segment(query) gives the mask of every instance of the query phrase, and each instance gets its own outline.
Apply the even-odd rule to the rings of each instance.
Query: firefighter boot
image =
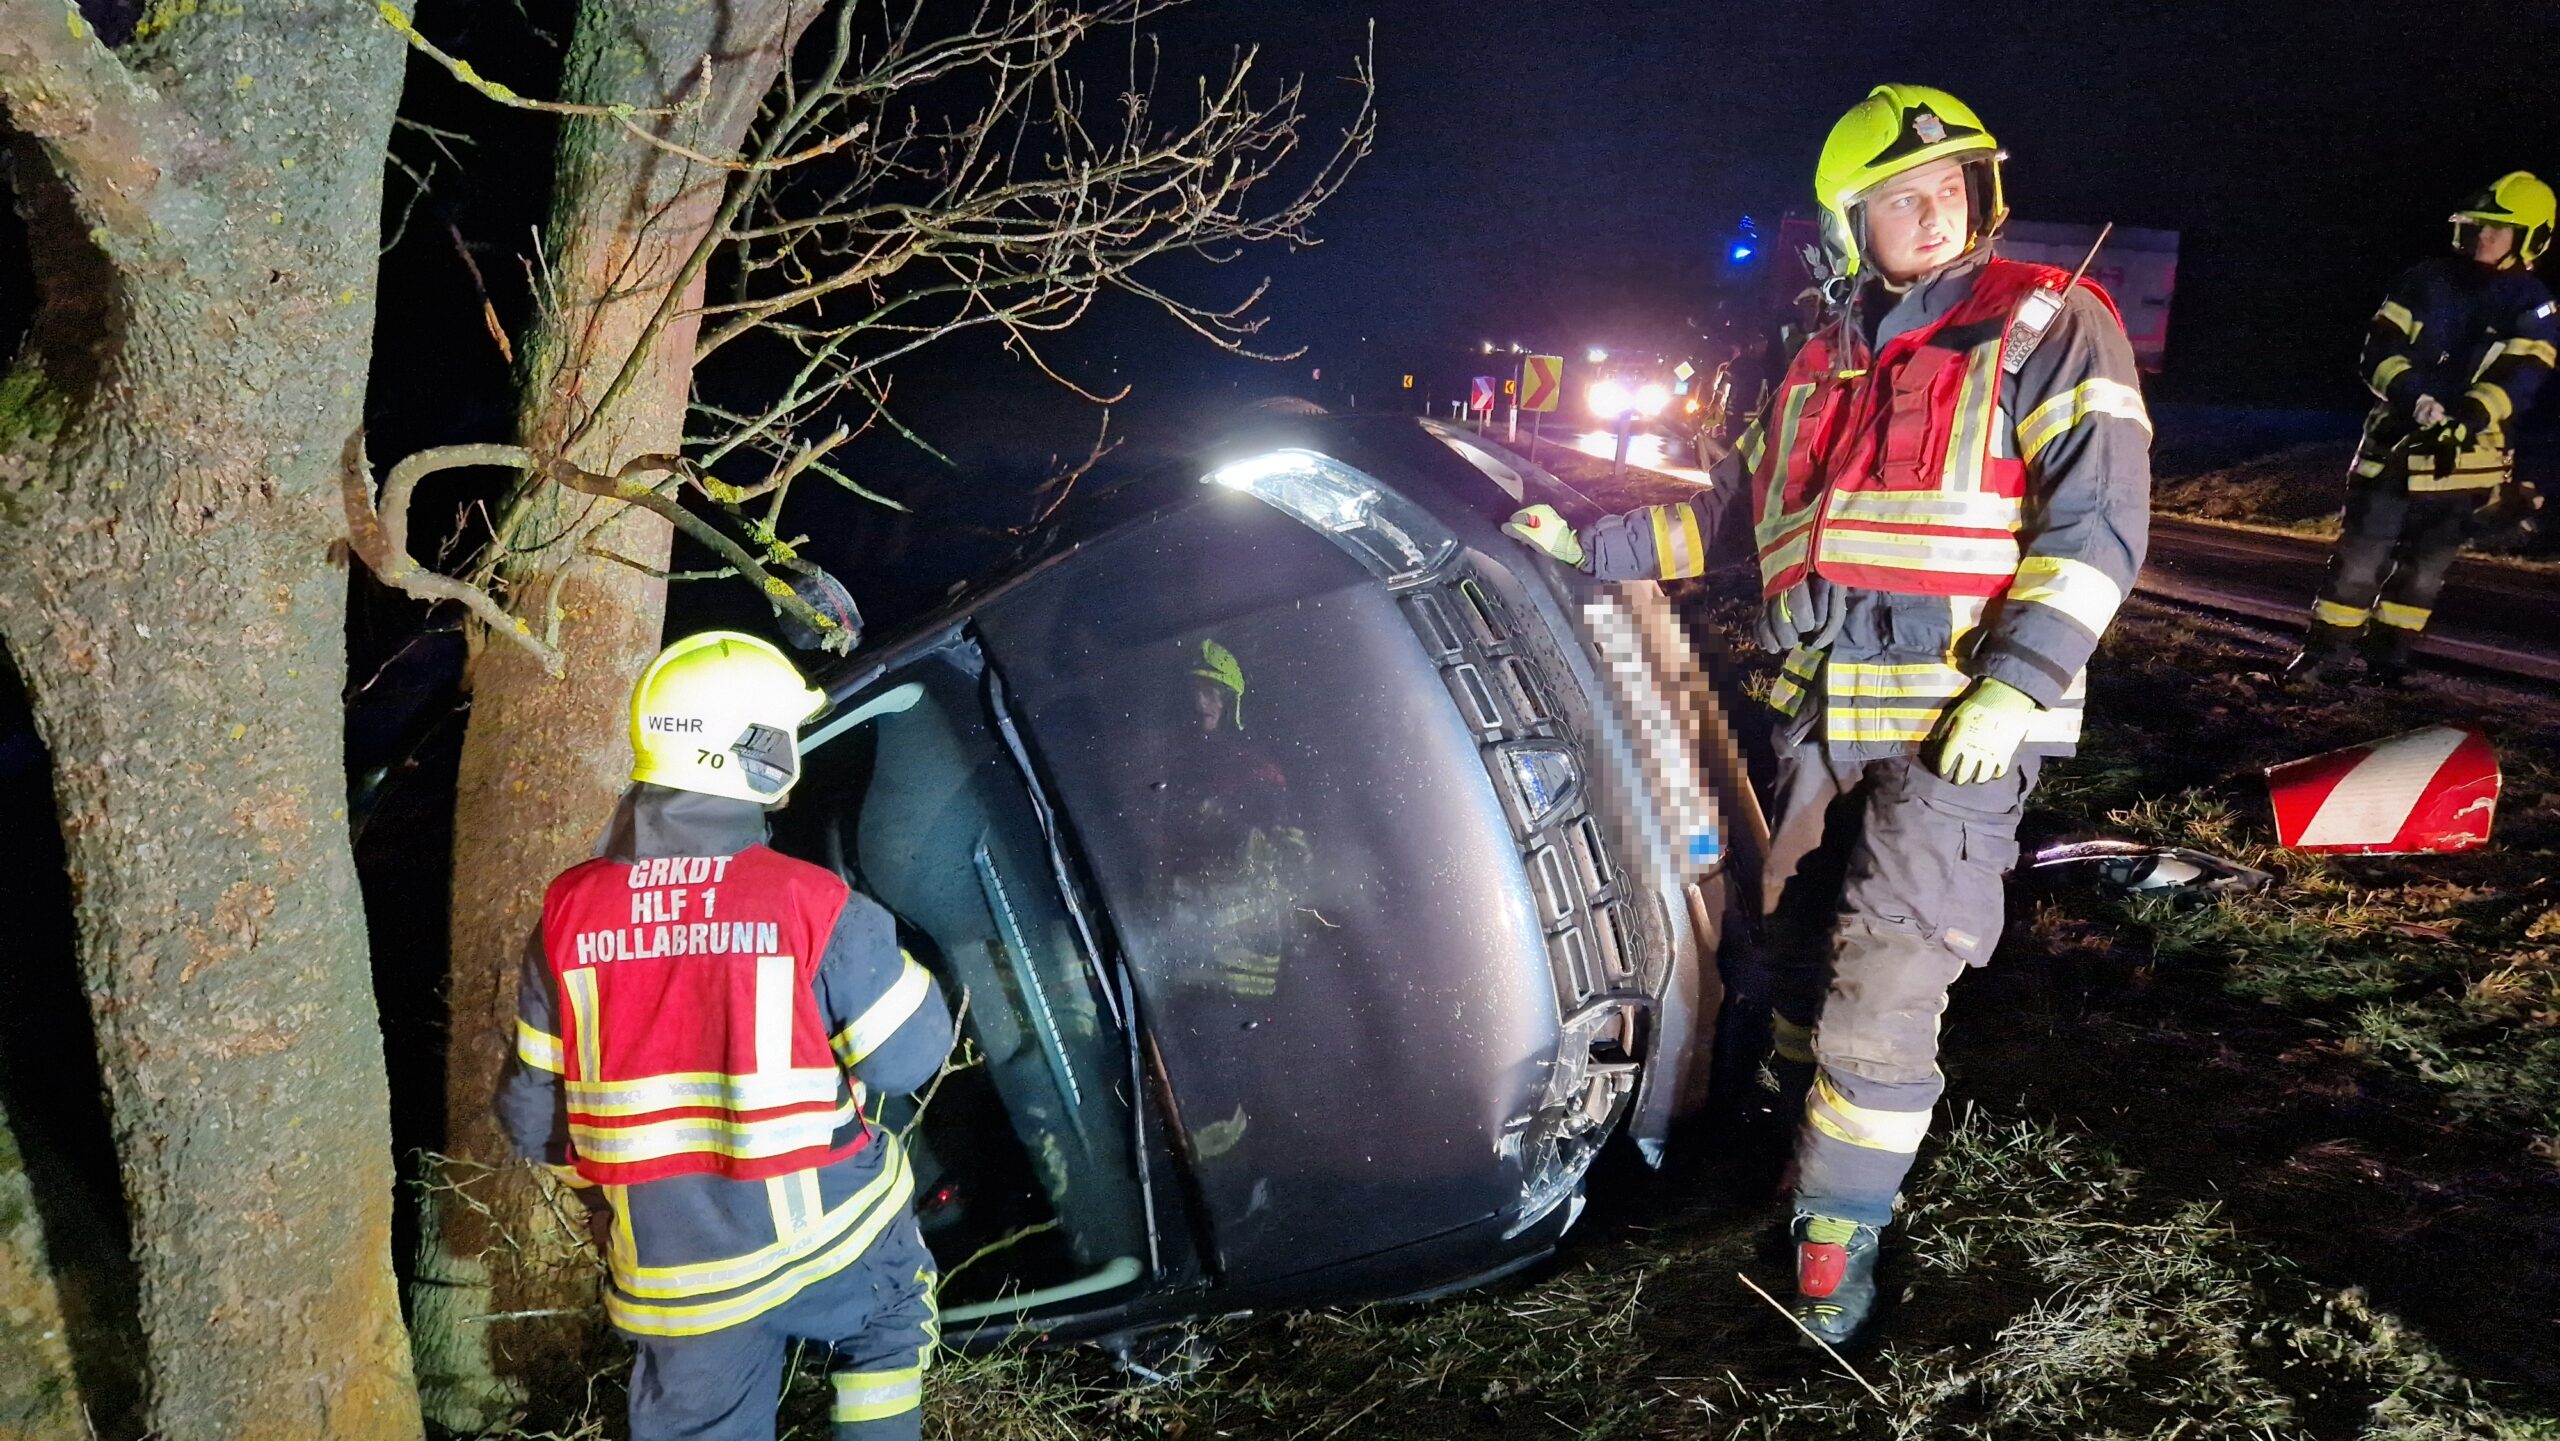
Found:
[[[1876,1297],[1875,1270],[1880,1251],[1880,1236],[1876,1228],[1844,1219],[1800,1214],[1792,1226],[1796,1243],[1798,1297],[1792,1313],[1807,1331],[1833,1346],[1846,1345],[1867,1322]]]
[[[2279,686],[2286,689],[2340,683],[2346,679],[2349,656],[2340,648],[2313,643],[2307,645],[2284,666],[2278,677]]]
[[[2411,657],[2413,632],[2396,626],[2376,625],[2374,636],[2369,639],[2365,657],[2364,683],[2392,689],[2407,689],[2416,668]]]

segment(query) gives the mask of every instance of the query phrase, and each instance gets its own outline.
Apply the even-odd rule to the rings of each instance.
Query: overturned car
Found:
[[[898,915],[902,940],[963,1009],[961,1056],[933,1091],[887,1110],[910,1139],[921,1225],[942,1266],[945,1333],[957,1343],[1025,1331],[1063,1339],[1102,1337],[1235,1310],[1428,1295],[1533,1264],[1576,1219],[1593,1156],[1621,1128],[1650,1159],[1701,1088],[1720,994],[1713,965],[1728,823],[1700,758],[1716,717],[1676,623],[1652,587],[1614,588],[1542,563],[1498,533],[1499,517],[1551,478],[1460,433],[1409,418],[1273,417],[1069,517],[1050,553],[824,677],[832,705],[805,733],[805,780],[775,825],[778,847],[838,870]]]

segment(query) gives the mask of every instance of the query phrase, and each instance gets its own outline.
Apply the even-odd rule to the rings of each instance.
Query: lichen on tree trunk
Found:
[[[596,551],[664,571],[671,547],[665,523],[632,508],[596,531],[578,524],[596,502],[558,489],[528,492],[513,509],[515,535],[550,539],[515,556],[504,573],[509,606],[540,631],[555,626],[567,669],[556,679],[514,646],[483,645],[471,664],[472,709],[459,778],[453,884],[447,1152],[467,1163],[494,1164],[507,1155],[488,1105],[512,1042],[517,964],[549,878],[587,856],[626,779],[628,689],[660,643],[666,583]],[[698,257],[728,183],[728,175],[639,141],[610,120],[572,119],[562,124],[546,250],[548,307],[528,345],[518,426],[525,447],[607,472],[636,455],[679,450],[690,392],[696,324],[690,315],[660,316],[670,296],[688,311],[701,292]],[[473,1315],[571,1309],[594,1302],[592,1281],[520,1259],[498,1237],[539,1233],[546,1224],[531,1176],[487,1176],[466,1206],[446,1197],[425,1226],[413,1325],[429,1417],[449,1427],[484,1425],[523,1397],[526,1380],[582,1354],[583,1336],[555,1318],[475,1325]],[[684,0],[585,0],[564,67],[561,99],[577,103],[680,107],[668,137],[702,154],[734,152],[796,38],[820,6],[760,0],[709,7]],[[696,97],[707,55],[714,83],[708,104],[683,106]]]

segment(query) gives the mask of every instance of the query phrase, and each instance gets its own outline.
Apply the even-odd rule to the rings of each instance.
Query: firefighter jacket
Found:
[[[931,976],[898,949],[891,916],[831,873],[767,849],[762,806],[642,784],[633,788],[602,855],[555,880],[521,976],[514,1050],[496,1104],[517,1154],[561,1167],[573,1185],[595,1185],[612,1212],[607,1314],[626,1333],[693,1335],[749,1321],[853,1263],[909,1205],[913,1180],[893,1134],[863,1119],[862,1098],[913,1091],[935,1074],[952,1038],[951,1018]]]
[[[1771,699],[1790,739],[1818,734],[1836,756],[1877,757],[1917,754],[1955,699],[1978,677],[2003,680],[2039,703],[2025,749],[2067,755],[2078,742],[2086,663],[2139,570],[2147,547],[2150,430],[2129,342],[2107,299],[2085,283],[2050,307],[2065,274],[1995,258],[1985,249],[1899,292],[1871,283],[1849,317],[1803,346],[1768,404],[1696,497],[1607,518],[1581,533],[1588,565],[1603,578],[1672,580],[1701,575],[1719,537],[1750,536],[1765,602],[1762,641],[1786,653]],[[2021,363],[2011,351],[2020,314],[2052,315]]]
[[[2559,358],[2560,324],[2549,289],[2526,268],[2493,269],[2457,255],[2420,262],[2397,279],[2370,324],[2359,371],[2377,403],[2367,416],[2353,474],[2399,482],[2411,493],[2494,489],[2512,470],[2512,420],[2527,411]],[[2411,412],[2418,398],[2432,394],[2467,434],[2458,445],[2427,445]]]

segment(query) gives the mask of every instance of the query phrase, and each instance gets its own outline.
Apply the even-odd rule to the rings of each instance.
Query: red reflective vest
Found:
[[[756,1180],[806,1170],[853,1155],[867,1140],[855,1090],[839,1065],[812,983],[849,889],[834,874],[757,845],[731,856],[664,857],[624,863],[595,859],[566,871],[548,888],[541,925],[546,956],[560,1003],[563,1074],[573,1160],[582,1177],[622,1186],[693,1172]]]
[[[1869,360],[1853,337],[1844,354],[1841,328],[1825,329],[1800,348],[1764,421],[1766,432],[1752,471],[1755,538],[1766,596],[1779,595],[1813,572],[1842,585],[1883,592],[1989,597],[2007,589],[2019,566],[2027,474],[2012,437],[2002,437],[1999,402],[2007,331],[2031,290],[2060,291],[2070,277],[2054,268],[1993,258],[1976,275],[1971,292],[1938,321],[1893,338]]]

